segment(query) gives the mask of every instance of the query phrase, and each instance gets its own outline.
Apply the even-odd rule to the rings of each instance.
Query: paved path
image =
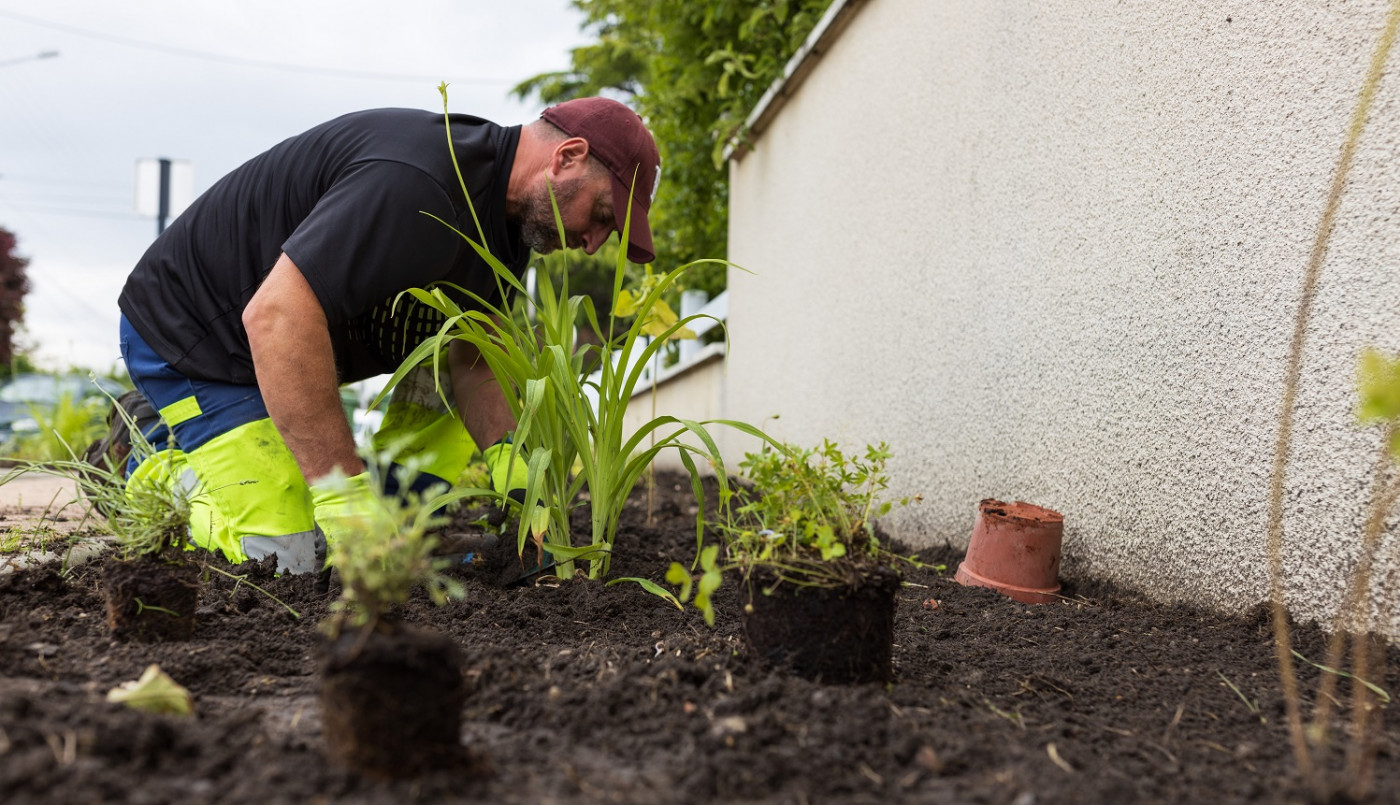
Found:
[[[101,538],[82,538],[75,542],[66,542],[57,551],[48,550],[48,543],[54,534],[65,535],[93,526],[90,518],[86,517],[87,506],[79,499],[76,484],[69,478],[31,472],[13,478],[0,485],[0,572],[0,576],[19,568],[58,561],[70,565],[85,561],[101,549],[105,541]]]
[[[40,515],[51,508],[55,515],[71,513],[75,516],[81,516],[81,508],[77,502],[77,486],[71,479],[31,471],[0,485],[0,512],[8,513],[13,509]]]

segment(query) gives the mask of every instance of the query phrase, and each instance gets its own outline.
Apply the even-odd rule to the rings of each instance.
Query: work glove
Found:
[[[511,436],[507,435],[481,453],[487,465],[493,490],[506,495],[518,504],[523,504],[525,500],[525,490],[528,480],[528,464],[522,452],[512,456]],[[547,556],[540,547],[536,547],[533,560],[525,559],[523,553],[518,571],[507,583],[511,584],[528,582],[556,564],[551,556]],[[503,506],[487,518],[488,525],[501,530],[505,527],[509,509]],[[520,516],[517,508],[515,516]]]
[[[487,466],[492,489],[509,497],[519,504],[523,504],[528,475],[528,466],[522,453],[512,457],[512,445],[510,437],[506,436],[481,452]],[[504,500],[487,518],[488,524],[494,528],[503,528],[511,510]]]
[[[314,522],[325,535],[328,543],[333,545],[337,540],[394,533],[398,527],[398,519],[378,491],[376,483],[367,472],[347,477],[337,469],[310,486]]]
[[[492,490],[504,494],[509,494],[518,490],[522,494],[510,496],[520,499],[527,484],[528,468],[523,452],[512,455],[513,447],[509,435],[484,450],[482,454],[489,471]]]

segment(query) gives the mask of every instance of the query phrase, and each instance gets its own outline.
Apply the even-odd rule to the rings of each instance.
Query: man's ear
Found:
[[[589,152],[589,146],[588,141],[580,137],[573,137],[560,142],[554,150],[550,164],[551,172],[554,176],[566,176],[585,168]]]

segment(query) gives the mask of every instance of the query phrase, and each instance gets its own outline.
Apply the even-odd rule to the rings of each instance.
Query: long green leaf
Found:
[[[568,559],[575,560],[582,558],[587,558],[594,555],[607,554],[611,553],[611,546],[604,543],[597,543],[580,547],[576,547],[550,543],[546,543],[542,548],[548,553]]]
[[[527,482],[524,503],[518,525],[517,548],[521,554],[528,540],[530,526],[534,519],[536,510],[541,507],[542,489],[545,477],[545,469],[549,462],[551,452],[548,448],[540,447],[531,452],[527,464]]]
[[[682,603],[669,591],[652,581],[638,577],[620,577],[606,582],[604,586],[611,586],[626,582],[636,583],[648,592],[670,602],[679,610],[684,610]]]
[[[456,487],[429,498],[423,505],[423,510],[429,513],[458,503],[464,500],[483,498],[500,500],[505,497],[503,494],[490,489],[474,487]]]
[[[1351,679],[1369,689],[1381,699],[1385,704],[1389,704],[1391,700],[1390,694],[1384,689],[1377,685],[1348,672],[1311,661],[1296,650],[1292,650],[1292,654],[1300,660],[1324,672]]]
[[[432,213],[425,211],[419,212],[441,223],[459,235],[495,273],[498,280],[505,282],[522,295],[528,293],[517,276],[507,268],[483,245],[484,241],[480,243],[458,230],[453,224]]]

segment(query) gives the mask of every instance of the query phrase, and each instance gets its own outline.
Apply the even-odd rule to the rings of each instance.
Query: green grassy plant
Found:
[[[690,570],[673,562],[666,579],[680,588],[679,600],[686,601],[695,592],[695,604],[713,624],[710,595],[718,588],[726,571],[737,570],[747,584],[760,568],[771,574],[770,590],[780,584],[833,588],[857,583],[863,569],[875,565],[893,566],[916,561],[890,552],[875,533],[875,520],[919,498],[885,499],[888,482],[884,467],[890,455],[887,444],[867,446],[863,454],[846,455],[830,440],[811,450],[789,445],[766,445],[757,453],[749,453],[739,467],[749,482],[721,492],[722,520],[713,524],[724,546],[702,546],[696,563],[702,573],[697,583]]]
[[[437,364],[451,340],[459,339],[474,346],[497,379],[517,423],[512,440],[512,453],[527,462],[528,474],[517,534],[519,551],[532,541],[559,561],[559,576],[572,576],[577,561],[587,562],[589,578],[606,577],[621,510],[632,487],[660,451],[673,448],[679,452],[703,511],[703,500],[696,457],[713,467],[724,485],[723,459],[707,427],[721,423],[766,440],[756,428],[730,420],[699,422],[668,416],[655,417],[631,434],[624,432],[624,414],[646,366],[660,348],[696,317],[678,320],[657,329],[653,315],[634,315],[629,325],[612,313],[603,327],[590,296],[570,295],[567,272],[557,288],[547,272],[539,272],[533,324],[520,314],[451,285],[406,292],[446,316],[444,327],[409,356],[388,383],[386,393],[414,367],[430,359]],[[502,298],[527,293],[517,277],[489,252],[478,221],[477,237],[455,230],[494,271]],[[642,294],[628,296],[628,303],[639,314],[659,309],[660,297],[693,263],[655,277]],[[590,542],[576,547],[570,525],[570,512],[586,498],[591,505]],[[625,250],[619,249],[613,283],[613,299],[621,298],[626,265]],[[601,344],[581,343],[578,334],[581,323],[600,336]],[[563,225],[555,204],[555,220],[563,239]],[[466,297],[475,305],[464,308],[457,300]],[[703,527],[702,515],[697,515],[697,539]],[[589,377],[594,368],[602,372],[596,382]],[[629,232],[625,225],[620,242],[627,243]],[[446,111],[446,85],[440,87]],[[643,338],[649,328],[656,338]]]
[[[108,401],[105,397],[97,396],[80,399],[65,391],[53,408],[28,405],[30,415],[38,424],[37,431],[17,436],[11,449],[14,455],[22,458],[41,461],[66,459],[70,454],[69,445],[85,445],[100,436],[105,429],[104,417]]]
[[[1217,671],[1217,675],[1221,680],[1243,703],[1248,711],[1253,715],[1258,718],[1261,724],[1267,724],[1267,720],[1262,713],[1258,700],[1251,700],[1227,677],[1221,672]]]
[[[1293,656],[1299,660],[1325,673],[1352,680],[1356,684],[1362,685],[1369,689],[1371,693],[1375,695],[1380,702],[1388,706],[1391,702],[1391,696],[1387,690],[1367,680],[1359,678],[1352,674],[1345,671],[1312,661],[1294,649]]]
[[[26,531],[12,527],[0,536],[0,554],[14,553],[20,550],[28,541]]]
[[[95,466],[80,459],[58,431],[53,431],[64,452],[65,458],[50,460],[21,459],[0,480],[0,485],[26,474],[37,473],[74,480],[83,497],[97,510],[106,514],[99,522],[115,538],[119,556],[125,559],[180,552],[187,543],[190,514],[190,502],[196,491],[173,481],[174,467],[159,466],[142,481],[128,484],[120,467]],[[156,452],[124,409],[116,405],[116,412],[125,419],[132,437],[132,454],[140,461],[169,462],[168,454]]]
[[[68,559],[77,543],[75,539],[56,530],[52,525],[41,523],[37,525],[13,526],[0,533],[0,568],[26,566],[36,558],[51,554],[56,555],[61,552],[62,563],[60,569],[60,575],[66,576],[69,570]]]

